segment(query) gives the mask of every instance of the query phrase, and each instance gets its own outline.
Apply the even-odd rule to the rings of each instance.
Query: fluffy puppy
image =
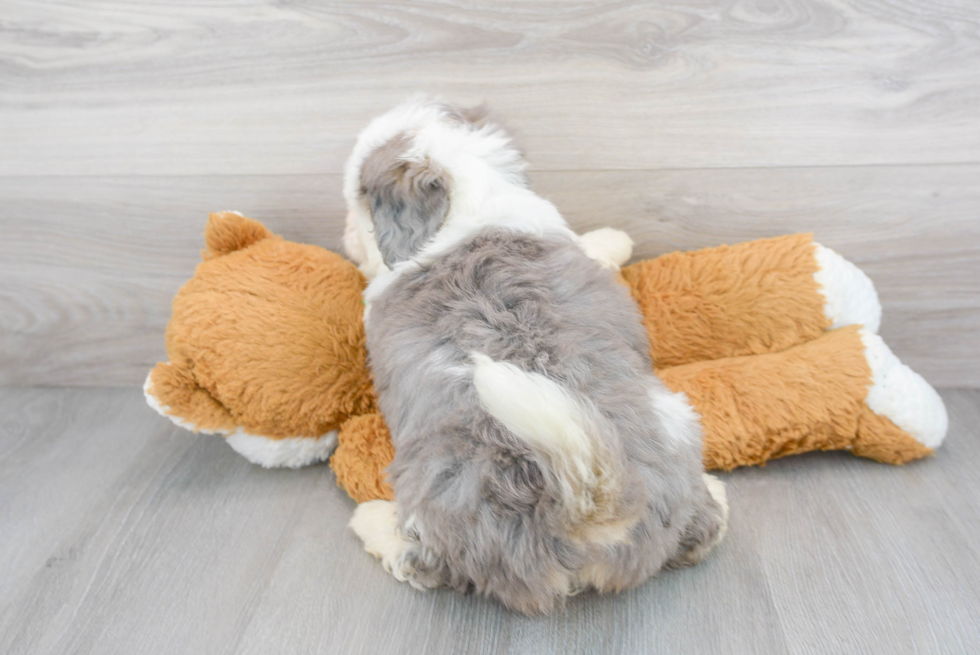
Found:
[[[524,613],[548,612],[561,598],[591,586],[604,593],[640,585],[663,567],[695,564],[722,538],[728,515],[722,483],[703,474],[699,420],[683,395],[670,393],[654,375],[642,319],[627,289],[586,252],[609,251],[574,235],[553,205],[528,189],[524,161],[501,129],[485,119],[418,96],[372,122],[360,136],[346,169],[345,193],[349,208],[347,246],[372,280],[365,292],[367,346],[380,405],[390,428],[397,455],[387,471],[398,504],[377,500],[359,505],[350,526],[395,577],[421,588],[444,586],[487,594]]]

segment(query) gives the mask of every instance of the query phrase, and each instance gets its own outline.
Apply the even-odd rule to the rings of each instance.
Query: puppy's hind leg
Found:
[[[682,537],[678,553],[666,566],[676,568],[697,564],[717,545],[722,541],[727,530],[729,508],[724,483],[714,476],[704,473],[703,477],[707,493]]]
[[[397,524],[397,506],[393,501],[373,500],[358,505],[348,525],[363,542],[365,551],[380,559],[385,569],[401,582],[409,581],[409,572],[404,570],[402,566],[407,554],[414,546],[413,542],[403,535]]]
[[[405,535],[398,526],[396,502],[391,501],[373,500],[359,504],[348,526],[362,539],[365,551],[380,559],[385,569],[399,581],[406,582],[419,589],[423,589],[439,586],[440,582],[432,569],[437,567],[425,566],[427,558],[422,557],[424,549],[418,541]]]

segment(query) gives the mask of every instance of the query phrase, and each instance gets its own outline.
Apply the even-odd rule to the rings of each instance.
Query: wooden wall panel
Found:
[[[0,349],[0,384],[134,385],[164,353],[162,336],[172,296],[198,264],[207,209],[237,209],[262,221],[288,238],[339,250],[343,216],[339,176],[0,178],[0,273],[5,281],[0,294],[0,322],[4,335]],[[860,265],[876,282],[884,307],[882,334],[900,357],[940,386],[980,385],[980,221],[976,217],[980,201],[980,166],[899,167],[534,173],[534,187],[554,201],[580,232],[607,224],[627,230],[637,242],[635,260],[679,249],[690,249],[799,231],[813,231],[818,239]]]
[[[979,3],[951,0],[924,3],[913,0],[803,0],[591,3],[449,2],[324,3],[259,1],[152,4],[111,0],[6,1],[0,44],[2,175],[84,175],[297,174],[338,172],[363,122],[409,94],[422,89],[468,102],[486,100],[514,126],[538,170],[569,170],[976,162],[980,146],[977,112],[980,101]]]

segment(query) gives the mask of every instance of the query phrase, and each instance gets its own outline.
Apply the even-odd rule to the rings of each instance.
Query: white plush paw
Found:
[[[607,268],[617,269],[627,262],[632,254],[633,242],[627,233],[620,230],[606,227],[588,232],[579,237],[579,245],[588,256]]]
[[[831,323],[831,330],[849,325],[861,325],[873,333],[878,333],[881,319],[881,306],[874,285],[868,276],[856,266],[831,249],[815,243],[815,257],[819,270],[813,275],[825,300],[824,308],[826,316]]]
[[[381,560],[383,567],[397,579],[403,582],[412,582],[410,572],[405,564],[405,555],[414,544],[403,536],[397,525],[397,507],[395,502],[382,500],[373,500],[359,504],[348,526],[362,539],[365,551]]]
[[[881,338],[865,328],[859,331],[864,347],[864,354],[872,372],[872,382],[866,400],[868,407],[877,414],[888,418],[897,426],[928,448],[935,449],[942,443],[948,428],[948,416],[942,398],[922,377],[898,359]]]
[[[327,460],[336,448],[338,431],[334,430],[318,437],[291,437],[276,439],[248,433],[240,429],[226,436],[226,441],[233,449],[252,463],[268,468],[298,468]]]

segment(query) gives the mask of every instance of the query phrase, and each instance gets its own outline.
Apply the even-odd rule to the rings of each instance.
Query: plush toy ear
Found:
[[[190,372],[168,362],[159,364],[150,371],[144,384],[144,393],[148,404],[159,413],[183,428],[207,434],[229,434],[235,431],[238,426],[228,410],[204,389],[197,384]]]
[[[208,223],[205,229],[205,241],[207,248],[204,258],[211,258],[221,256],[244,248],[257,242],[275,236],[263,224],[257,221],[243,216],[236,212],[226,211],[210,213]]]
[[[371,212],[378,246],[385,264],[390,267],[413,256],[433,237],[447,215],[449,207],[449,177],[438,165],[428,160],[408,160],[404,158],[403,144],[393,143],[378,148],[367,157],[361,169],[361,187]]]

